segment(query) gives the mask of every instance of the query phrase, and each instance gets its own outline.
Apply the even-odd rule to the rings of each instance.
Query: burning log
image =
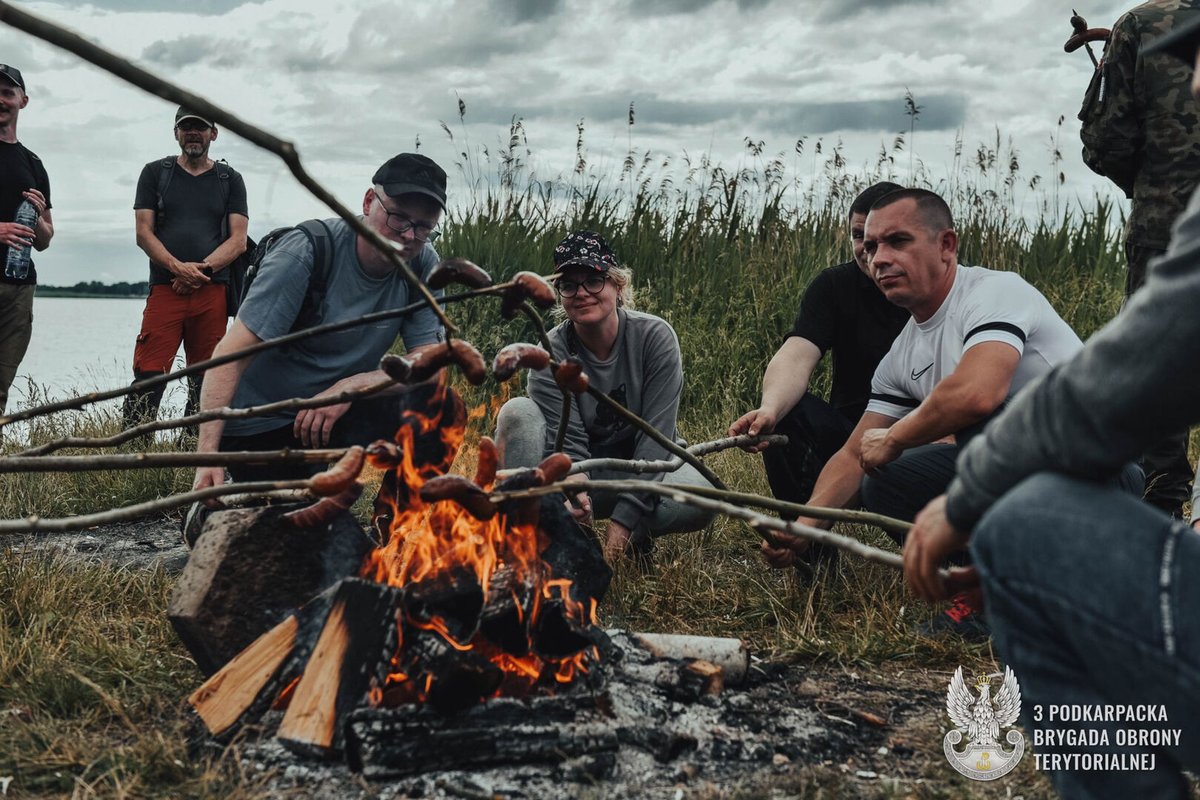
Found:
[[[596,699],[586,695],[576,698],[541,698],[528,702],[499,698],[455,716],[446,716],[416,707],[386,711],[366,709],[353,713],[347,722],[346,755],[351,768],[370,780],[395,777],[436,770],[477,768],[498,764],[557,763],[586,754],[613,752],[619,747],[618,735],[611,727],[594,724],[572,724],[580,707],[595,707]]]
[[[484,604],[483,591],[473,573],[464,568],[458,568],[433,578],[406,586],[403,593],[403,606],[406,620],[419,627],[438,625],[454,640],[464,642],[471,639],[478,627],[480,614]]]
[[[396,588],[352,578],[340,584],[316,645],[293,694],[277,735],[283,744],[293,751],[325,757],[337,752],[341,746],[344,721],[348,715],[365,701],[373,681],[380,682],[391,654],[396,650],[398,630],[395,622],[400,593]]]
[[[281,519],[298,506],[282,506],[266,508],[225,510],[211,514],[175,588],[168,609],[168,619],[204,674],[211,675],[256,639],[314,596],[348,576],[356,574],[372,544],[353,517],[343,509],[322,525],[300,529]]]
[[[479,632],[487,640],[502,651],[518,657],[527,655],[529,651],[529,635],[527,623],[532,610],[533,588],[530,584],[517,580],[511,568],[506,567],[492,574],[487,597],[479,619]]]

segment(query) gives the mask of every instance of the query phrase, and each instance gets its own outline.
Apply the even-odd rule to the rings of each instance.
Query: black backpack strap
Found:
[[[176,161],[175,157],[171,156],[166,156],[159,162],[160,166],[159,176],[157,186],[157,200],[156,227],[158,222],[158,218],[162,217],[164,213],[164,200],[165,194],[171,182],[173,174],[173,168]]]
[[[310,320],[319,311],[326,293],[332,271],[333,251],[332,233],[323,220],[311,219],[300,223],[297,227],[307,235],[313,247],[313,266],[305,299],[297,319],[297,329],[311,327]]]

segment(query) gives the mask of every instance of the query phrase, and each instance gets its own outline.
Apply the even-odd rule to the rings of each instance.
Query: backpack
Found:
[[[311,219],[294,226],[287,226],[274,229],[267,234],[252,248],[247,249],[247,265],[239,282],[238,305],[246,297],[254,279],[261,269],[262,263],[272,246],[285,234],[300,229],[308,237],[313,248],[313,267],[309,277],[308,288],[300,310],[291,328],[292,332],[315,326],[332,270],[332,233],[323,220]]]
[[[256,250],[257,244],[247,236],[247,249],[225,268],[229,278],[226,287],[226,296],[227,316],[234,317],[245,293],[245,277],[251,262],[251,254]],[[215,162],[222,203],[226,211],[221,220],[221,234],[222,240],[228,237],[228,201],[230,193],[231,168],[224,159]],[[161,167],[157,187],[157,200],[156,223],[165,216],[164,203],[165,193],[171,182],[176,156],[166,156],[159,162]]]

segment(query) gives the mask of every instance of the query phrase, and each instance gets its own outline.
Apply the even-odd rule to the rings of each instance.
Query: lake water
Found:
[[[8,410],[16,410],[29,405],[32,400],[60,399],[91,391],[127,386],[132,381],[132,357],[135,340],[140,328],[144,299],[40,297],[35,295],[32,340],[10,392]],[[164,414],[179,414],[186,400],[181,380],[169,385],[163,403]],[[177,369],[185,366],[181,348],[176,360]],[[121,400],[112,400],[107,404],[119,406]]]

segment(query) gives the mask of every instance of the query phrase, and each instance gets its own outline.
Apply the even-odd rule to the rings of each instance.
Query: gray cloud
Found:
[[[493,124],[507,124],[514,114],[527,119],[576,117],[618,124],[627,121],[630,101],[635,107],[635,129],[658,131],[681,127],[699,127],[723,124],[748,134],[785,133],[789,135],[820,135],[837,131],[890,132],[907,130],[909,122],[902,97],[866,99],[852,102],[762,102],[738,100],[693,102],[668,100],[649,94],[616,95],[609,94],[575,97],[545,105],[476,101],[468,105],[472,121]],[[917,120],[917,130],[949,130],[959,128],[966,119],[967,103],[965,95],[938,94],[916,98],[922,109]]]
[[[949,0],[825,0],[816,18],[819,22],[830,22],[851,19],[868,12],[882,13],[903,8],[937,6],[949,5]],[[944,31],[938,35],[944,35]]]
[[[661,16],[701,12],[720,0],[635,0],[630,9],[631,14],[639,16]],[[769,4],[772,0],[734,0],[734,3],[740,11],[747,11],[764,7]]]
[[[178,69],[200,62],[211,56],[218,43],[216,37],[201,35],[189,35],[177,39],[157,41],[145,48],[142,57],[149,62]]]
[[[554,15],[562,8],[562,0],[500,0],[494,4],[499,7],[517,23],[527,22],[541,19]]]
[[[177,0],[105,0],[101,3],[93,2],[89,0],[58,0],[63,5],[73,8],[88,8],[108,12],[177,12],[182,10]],[[207,15],[220,15],[246,4],[249,0],[191,0],[185,8],[188,13]]]

